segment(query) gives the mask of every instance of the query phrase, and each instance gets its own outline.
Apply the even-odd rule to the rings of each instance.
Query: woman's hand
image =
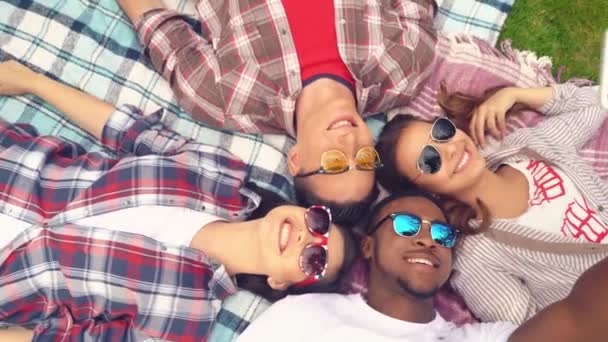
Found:
[[[0,95],[9,96],[21,95],[32,92],[32,86],[35,81],[38,74],[16,61],[11,60],[0,63]]]
[[[474,110],[470,120],[469,129],[470,134],[475,143],[481,146],[485,146],[485,133],[487,131],[498,140],[504,137],[506,129],[505,121],[506,113],[517,101],[517,88],[508,87],[500,90],[491,96]]]

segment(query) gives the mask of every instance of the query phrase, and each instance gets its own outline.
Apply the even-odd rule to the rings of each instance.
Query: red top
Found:
[[[334,4],[332,0],[282,0],[290,27],[300,65],[302,78],[304,86],[321,77],[328,77],[344,84],[353,90],[355,83],[353,77],[341,58],[339,53],[335,23]]]

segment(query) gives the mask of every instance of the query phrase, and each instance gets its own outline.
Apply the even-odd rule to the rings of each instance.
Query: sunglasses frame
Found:
[[[300,254],[299,259],[299,265],[300,269],[303,273],[307,275],[307,278],[299,282],[294,284],[293,286],[305,286],[319,281],[324,278],[327,270],[328,264],[328,257],[329,253],[328,249],[329,233],[331,226],[332,222],[332,218],[331,211],[328,207],[321,205],[312,205],[306,209],[305,216],[305,223],[307,228],[312,235],[322,238],[322,241],[319,243],[310,243],[305,246]],[[304,269],[304,260],[303,254],[305,249],[314,246],[318,246],[322,247],[325,251],[327,257],[325,263],[323,270],[320,274],[308,274]],[[318,209],[323,210],[327,213],[329,219],[327,232],[324,234],[320,234],[315,231],[309,226],[307,218],[310,211]]]
[[[309,172],[296,175],[296,177],[307,177],[318,174],[331,175],[335,175],[344,173],[349,171],[355,169],[362,171],[369,171],[371,172],[383,167],[378,151],[374,147],[368,146],[359,149],[355,156],[355,163],[358,157],[362,150],[369,148],[373,150],[377,158],[377,162],[372,169],[365,169],[361,168],[356,164],[354,167],[348,164],[345,169],[337,172],[330,172],[324,169],[322,165],[319,169]],[[339,150],[333,149],[324,152],[321,156],[321,165],[325,155],[330,152],[338,152],[344,159],[348,161],[346,154]]]
[[[449,118],[445,117],[438,117],[433,123],[431,130],[429,135],[431,140],[440,143],[444,143],[450,141],[456,135],[457,129],[456,125]],[[438,139],[433,136],[433,132],[438,122],[443,121],[441,120],[445,120],[451,124],[454,129],[454,134],[450,137],[446,139]],[[436,152],[439,157],[440,162],[439,169],[440,171],[442,164],[442,160],[441,155],[438,149],[434,146],[430,144],[424,144],[416,160],[416,166],[419,172],[415,179],[416,179],[422,174],[434,174],[438,172],[425,172],[420,166],[419,162],[422,156],[424,150],[428,147],[432,149]]]
[[[423,219],[417,215],[407,212],[394,212],[387,215],[383,218],[377,223],[369,234],[370,234],[376,230],[389,218],[393,221],[393,230],[398,236],[405,237],[415,237],[422,231],[422,227],[424,223],[429,224],[429,230],[431,235],[431,239],[440,246],[444,248],[453,248],[456,244],[458,240],[458,237],[461,232],[456,228],[444,222],[438,221],[429,221]],[[417,232],[413,235],[409,236],[405,235],[402,235],[397,232],[397,228],[395,224],[395,218],[400,215],[404,215],[409,216],[415,218],[420,221]],[[433,238],[433,224],[440,224],[447,227],[451,228],[454,232],[455,236],[454,238],[454,242],[451,246],[447,246],[441,243]]]

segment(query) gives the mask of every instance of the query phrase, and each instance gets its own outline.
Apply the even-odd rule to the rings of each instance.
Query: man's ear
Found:
[[[300,173],[301,167],[300,168],[299,151],[299,146],[296,144],[289,150],[288,155],[288,168],[291,175],[294,176]]]
[[[374,243],[374,238],[370,236],[366,235],[364,235],[361,241],[361,248],[363,256],[366,259],[371,259],[372,255],[373,255]]]
[[[278,280],[275,279],[269,276],[268,278],[267,276],[267,282],[270,287],[275,290],[279,290],[281,291],[286,290],[289,285],[288,283]]]

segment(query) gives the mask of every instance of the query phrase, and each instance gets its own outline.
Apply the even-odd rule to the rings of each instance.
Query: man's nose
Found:
[[[458,148],[455,143],[449,142],[448,142],[441,144],[439,147],[443,155],[442,157],[447,160],[452,160],[455,158],[457,158]]]
[[[430,225],[427,223],[423,223],[423,227],[421,227],[421,231],[415,236],[413,237],[415,240],[416,245],[429,248],[435,247],[435,242],[432,238],[432,235],[430,229]]]

